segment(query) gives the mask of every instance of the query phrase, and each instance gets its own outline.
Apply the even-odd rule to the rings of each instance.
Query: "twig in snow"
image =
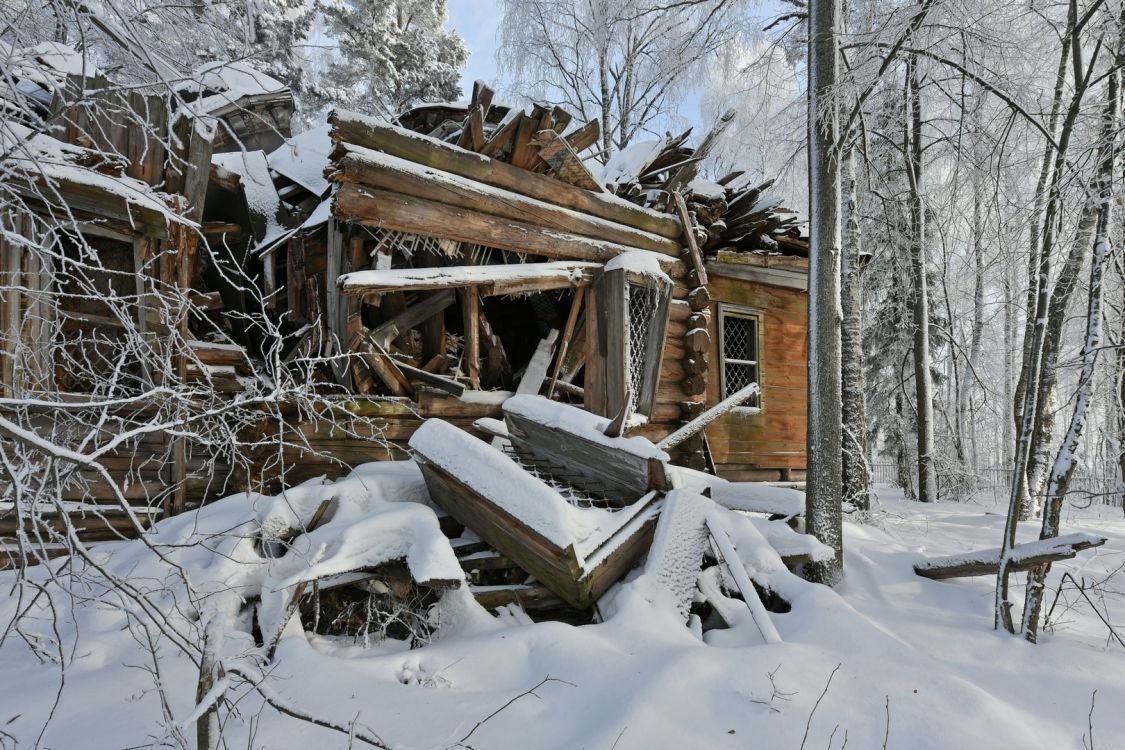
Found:
[[[1095,707],[1097,689],[1094,689],[1091,698],[1091,704],[1088,716],[1088,728],[1089,744],[1087,744],[1087,735],[1083,734],[1083,747],[1089,750],[1094,750],[1093,730],[1092,719]]]
[[[822,700],[828,692],[832,679],[842,664],[837,664],[830,674],[822,691],[815,703],[809,715],[800,747],[800,750],[804,750],[813,717]]]
[[[887,694],[885,705],[886,721],[884,739],[882,747],[882,750],[887,750],[889,738],[890,722],[889,699],[889,694]]]
[[[548,675],[533,687],[513,697],[497,709],[487,716],[479,721],[469,732],[451,747],[469,747],[464,744],[476,730],[521,698],[530,695],[540,699],[540,697],[535,691],[548,682],[559,682],[573,687],[577,687],[574,683],[551,677]]]

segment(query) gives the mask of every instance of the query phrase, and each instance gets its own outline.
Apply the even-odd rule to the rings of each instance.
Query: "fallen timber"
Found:
[[[650,493],[625,511],[613,515],[613,521],[580,539],[573,526],[583,524],[582,514],[546,483],[520,469],[514,461],[485,443],[440,420],[428,420],[409,441],[431,496],[437,505],[513,561],[573,607],[581,609],[591,606],[633,563],[649,546],[658,510],[657,493]],[[603,519],[608,513],[589,508],[586,513]]]
[[[1071,559],[1080,551],[1101,546],[1106,543],[1107,538],[1085,533],[1075,533],[1016,545],[1010,549],[1009,571],[1026,571],[1045,563]],[[963,577],[994,575],[999,571],[1001,549],[995,548],[986,550],[926,560],[915,564],[914,569],[917,575],[936,580]]]

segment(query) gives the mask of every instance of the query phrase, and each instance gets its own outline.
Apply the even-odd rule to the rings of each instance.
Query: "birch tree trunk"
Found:
[[[925,210],[922,198],[923,158],[922,149],[920,84],[917,68],[917,55],[908,56],[908,69],[910,100],[909,179],[910,184],[912,293],[911,300],[913,319],[913,352],[916,406],[918,500],[922,502],[936,501],[936,486],[933,463],[934,459],[933,395],[930,365],[929,308],[926,267],[925,236]]]
[[[839,13],[836,0],[823,0],[809,5],[808,84],[809,196],[810,201],[809,388],[808,406],[806,516],[807,530],[837,553],[833,560],[806,566],[807,578],[832,585],[841,580],[843,569],[841,490],[842,486],[841,435],[841,378],[840,223],[840,178],[837,148],[838,110],[832,91],[837,79],[837,33]]]
[[[1098,172],[1085,205],[1081,225],[1091,216],[1095,216],[1093,259],[1091,263],[1086,322],[1086,332],[1082,355],[1082,367],[1076,391],[1075,403],[1067,432],[1057,452],[1048,481],[1040,539],[1058,537],[1062,504],[1077,464],[1077,453],[1086,421],[1086,414],[1091,398],[1100,340],[1103,270],[1109,243],[1108,237],[1113,188],[1112,184],[1118,109],[1118,71],[1125,62],[1125,8],[1117,20],[1120,35],[1113,71],[1108,77],[1100,138]],[[1028,575],[1023,622],[1026,640],[1036,643],[1046,577],[1052,565],[1048,562],[1033,569]],[[1055,289],[1064,284],[1072,260],[1079,254],[1085,256],[1085,247],[1072,249]],[[1055,335],[1057,340],[1069,296],[1060,302],[1061,308],[1056,310],[1053,294],[1051,311],[1058,313]],[[1055,377],[1053,360],[1049,360],[1045,349],[1043,366],[1051,364],[1051,370],[1044,373],[1044,380]],[[1076,244],[1088,242],[1088,236],[1080,227]],[[1058,343],[1056,339],[1052,356],[1057,357]],[[1080,260],[1075,263],[1075,278]]]

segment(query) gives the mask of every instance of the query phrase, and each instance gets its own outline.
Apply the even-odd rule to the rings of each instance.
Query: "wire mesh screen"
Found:
[[[760,371],[758,347],[759,323],[757,316],[733,314],[723,312],[721,322],[723,360],[723,375],[724,397],[731,395],[752,383],[760,383]],[[748,404],[756,405],[756,398]]]
[[[636,411],[643,382],[645,361],[650,354],[647,350],[650,331],[655,319],[658,303],[658,289],[627,283],[626,290],[629,329],[627,343],[626,360],[629,388],[629,406],[631,411]]]
[[[429,254],[449,259],[464,260],[467,265],[488,265],[494,263],[510,262],[513,258],[520,262],[526,262],[528,254],[511,252],[477,244],[463,243],[455,240],[407,232],[381,227],[368,227],[367,230],[375,241],[370,254],[373,259],[380,253],[389,256],[396,252],[400,253],[409,260],[420,254]]]
[[[592,486],[580,477],[568,473],[567,467],[547,464],[519,452],[509,443],[505,442],[501,450],[523,470],[541,481],[559,494],[572,505],[579,508],[598,507],[613,509],[621,503],[616,503],[600,488]]]

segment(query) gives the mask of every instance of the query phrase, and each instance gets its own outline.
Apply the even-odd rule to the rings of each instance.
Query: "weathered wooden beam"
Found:
[[[591,283],[602,266],[597,263],[575,261],[559,262],[474,266],[448,266],[437,268],[410,268],[360,272],[341,276],[337,283],[342,294],[363,296],[391,291],[412,291],[475,288],[478,294],[491,296],[561,289],[580,288]]]
[[[658,443],[658,447],[665,450],[673,448],[705,428],[708,425],[759,393],[760,389],[758,383],[751,383],[681,427]]]
[[[524,221],[541,227],[609,241],[628,246],[649,250],[677,258],[681,250],[679,241],[555,205],[551,202],[527,197],[515,192],[481,183],[474,183],[438,169],[419,165],[403,159],[376,151],[347,146],[345,154],[336,160],[337,170],[335,177],[336,181],[352,182],[509,219]],[[568,148],[557,136],[552,143]],[[554,154],[550,157],[565,160],[564,156]]]
[[[1074,558],[1078,552],[1105,544],[1107,538],[1085,533],[1076,533],[1012,546],[1010,551],[1011,559],[1009,570],[1015,572],[1029,570],[1041,564]],[[914,569],[917,575],[936,580],[997,574],[1001,552],[999,548],[985,550],[926,560],[915,564]]]
[[[338,219],[371,226],[383,227],[405,232],[435,236],[462,242],[539,255],[551,258],[604,262],[632,248],[617,243],[561,232],[545,232],[538,225],[513,219],[506,219],[433,201],[351,184],[342,184],[334,197],[333,212]],[[681,262],[663,258],[673,274]]]
[[[459,290],[465,339],[464,351],[465,369],[471,388],[480,390],[480,327],[479,322],[480,308],[479,293],[477,287],[472,286]]]
[[[350,143],[374,149],[490,185],[657,234],[670,239],[678,239],[682,233],[680,222],[671,216],[638,206],[610,195],[598,195],[547,176],[534,174],[481,154],[476,154],[387,124],[373,118],[337,109],[329,115],[333,141]],[[582,150],[576,139],[577,133],[568,139],[577,152]]]
[[[435,294],[424,300],[408,308],[403,312],[395,317],[381,324],[370,332],[370,337],[381,347],[386,348],[393,340],[432,316],[441,312],[456,300],[453,291],[447,290]]]
[[[572,300],[566,323],[560,341],[558,353],[555,359],[555,363],[548,381],[548,390],[545,397],[552,399],[560,371],[565,360],[570,341],[573,336],[586,291],[586,287],[579,287]]]
[[[696,272],[699,286],[707,286],[708,280],[706,268],[702,253],[694,236],[694,230],[683,195],[678,192],[671,193],[678,216],[685,228],[684,236],[693,266]]]
[[[452,379],[413,367],[399,360],[396,364],[400,371],[405,375],[407,379],[419,382],[427,386],[433,387],[457,397],[462,396],[466,390],[464,385]]]

